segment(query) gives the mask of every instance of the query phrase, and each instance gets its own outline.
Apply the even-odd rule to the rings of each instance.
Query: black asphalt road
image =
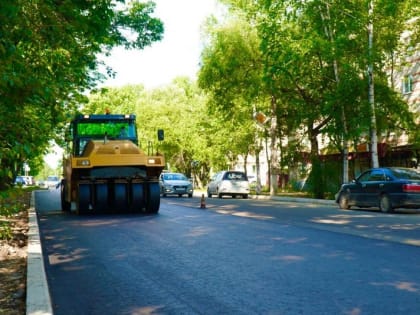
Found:
[[[383,218],[383,214],[364,211],[355,213],[374,217],[368,221],[385,236],[394,224],[385,223],[395,215],[395,240],[341,232],[335,229],[362,230],[369,235],[369,226],[346,225],[344,216],[352,214],[328,206],[300,205],[279,202],[232,199],[208,201],[208,210],[199,209],[199,198],[162,198],[160,213],[154,217],[130,214],[78,216],[60,212],[57,191],[36,193],[36,204],[47,275],[55,315],[66,314],[348,314],[353,315],[370,314],[420,314],[420,247],[398,242],[406,239],[419,240],[419,214],[406,214],[404,218],[413,218],[411,223],[403,224],[411,233],[400,227],[401,213]],[[305,210],[310,209],[315,221],[304,215]],[[320,221],[329,219],[343,222],[327,224]],[[380,223],[372,223],[376,214]]]

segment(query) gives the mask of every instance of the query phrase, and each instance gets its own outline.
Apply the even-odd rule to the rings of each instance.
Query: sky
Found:
[[[156,42],[142,50],[131,50],[127,51],[122,48],[114,49],[110,57],[105,58],[105,63],[117,72],[116,77],[105,82],[103,86],[110,86],[117,87],[129,84],[142,84],[147,88],[154,88],[171,83],[173,79],[179,76],[187,76],[195,80],[197,74],[202,46],[201,33],[201,24],[212,14],[216,14],[220,8],[216,0],[153,0],[157,5],[153,16],[157,17],[163,21],[164,25],[163,40]]]

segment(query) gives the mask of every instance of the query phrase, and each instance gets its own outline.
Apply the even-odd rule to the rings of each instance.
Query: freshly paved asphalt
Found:
[[[33,194],[29,214],[29,228],[28,251],[27,284],[27,314],[34,315],[44,315],[53,314],[49,290],[44,267],[42,249],[40,240],[37,216],[35,206],[35,194]],[[322,200],[318,200],[299,198],[290,198],[280,197],[279,200],[291,202],[307,202],[314,204],[334,204],[334,201]],[[269,197],[258,196],[258,199],[271,198]],[[49,205],[56,208],[61,206],[58,205]],[[197,193],[196,197],[200,197],[202,193]],[[397,239],[395,240],[387,240],[399,242],[401,241]],[[420,244],[413,243],[414,246],[420,246]]]

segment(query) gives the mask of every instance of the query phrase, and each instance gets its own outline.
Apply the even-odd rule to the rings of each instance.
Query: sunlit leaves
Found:
[[[124,46],[128,48],[142,48],[162,38],[163,24],[159,19],[151,16],[155,5],[150,2],[130,1],[129,5],[122,1],[103,0],[99,1],[74,1],[70,0],[54,1],[37,0],[33,1],[1,1],[0,6],[0,127],[0,167],[4,176],[0,175],[0,183],[10,182],[13,176],[20,171],[23,162],[37,164],[49,141],[54,138],[60,142],[65,122],[77,111],[80,104],[86,100],[85,91],[94,87],[103,76],[99,73],[97,54],[108,50],[115,46]]]
[[[213,118],[208,116],[205,110],[205,95],[187,78],[177,78],[173,83],[165,87],[147,90],[141,85],[131,85],[118,88],[109,88],[100,93],[91,95],[89,105],[83,110],[87,113],[104,113],[107,108],[114,114],[136,114],[140,147],[147,152],[148,146],[152,147],[165,155],[166,167],[173,171],[179,171],[191,175],[193,161],[200,161],[193,173],[200,178],[201,169],[207,169],[210,161],[213,148],[207,146],[206,138],[215,134],[210,135],[207,126]],[[161,142],[157,142],[157,133],[158,129],[164,129],[165,139]]]

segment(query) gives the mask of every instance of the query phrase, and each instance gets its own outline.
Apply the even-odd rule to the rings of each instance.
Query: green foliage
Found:
[[[5,191],[0,191],[0,239],[8,239],[12,236],[11,231],[9,219],[10,217],[19,212],[22,211],[24,205],[22,204],[21,199],[22,195],[24,194],[23,190],[19,188],[11,189]]]
[[[163,26],[161,21],[153,17],[155,3],[134,1],[122,6],[127,1],[49,1],[1,1],[0,7],[0,190],[7,189],[26,161],[35,173],[42,170],[42,155],[46,153],[51,140],[63,144],[65,125],[79,110],[85,113],[104,113],[108,108],[113,113],[134,113],[137,117],[140,144],[144,150],[151,146],[165,154],[168,169],[194,175],[196,182],[205,185],[209,172],[232,167],[239,155],[246,156],[257,151],[257,140],[270,139],[281,152],[281,161],[273,169],[286,169],[302,160],[303,139],[310,139],[313,162],[312,186],[314,195],[322,195],[329,190],[328,170],[318,160],[318,137],[331,139],[330,147],[343,151],[343,140],[357,139],[369,133],[371,125],[366,68],[371,61],[375,68],[375,97],[378,134],[403,129],[415,143],[419,143],[418,127],[406,104],[388,83],[388,74],[383,70],[395,67],[395,55],[403,55],[419,38],[418,18],[419,10],[415,0],[375,1],[374,20],[374,52],[369,56],[366,29],[369,19],[366,0],[344,1],[318,0],[258,1],[228,0],[221,1],[229,6],[230,14],[225,21],[209,20],[197,86],[187,78],[178,78],[169,86],[147,92],[142,85],[98,90],[86,98],[86,91],[94,89],[103,76],[98,70],[101,65],[96,56],[101,53],[108,54],[113,47],[122,46],[128,49],[141,49],[162,38]],[[263,131],[257,128],[252,117],[258,111],[264,112],[278,124],[266,124]],[[405,29],[412,31],[411,42],[403,44],[398,40]],[[157,143],[157,129],[165,129],[165,141]]]
[[[202,55],[202,66],[199,73],[198,85],[208,93],[209,97],[207,108],[208,116],[214,118],[205,125],[208,131],[206,142],[213,150],[209,156],[213,170],[216,171],[234,167],[239,155],[246,156],[255,151],[255,146],[257,130],[253,115],[255,111],[266,111],[269,107],[268,97],[261,92],[264,90],[262,77],[263,65],[260,53],[257,32],[239,15],[226,23],[208,25],[208,44],[205,48]]]
[[[36,1],[1,1],[0,6],[0,184],[0,190],[5,189],[12,181],[25,162],[38,167],[39,157],[45,154],[50,140],[55,139],[58,143],[62,143],[64,124],[74,115],[81,103],[86,102],[85,91],[94,87],[104,76],[99,71],[101,64],[97,57],[99,53],[108,53],[114,46],[123,46],[127,48],[140,49],[162,38],[163,25],[160,20],[151,16],[155,7],[153,2],[131,1],[129,5],[122,1],[115,2],[111,0],[97,1],[50,1],[38,0]]]
[[[123,114],[132,113],[136,115],[139,141],[140,147],[147,152],[148,145],[152,145],[154,149],[164,154],[168,169],[172,171],[178,171],[195,177],[195,182],[200,184],[206,181],[212,154],[215,148],[207,145],[206,140],[208,136],[208,125],[212,119],[206,112],[205,103],[206,98],[193,82],[185,78],[177,78],[173,83],[165,87],[147,91],[140,85],[105,89],[90,96],[90,101],[84,109],[84,113],[103,113],[107,108],[113,113],[119,113]],[[157,132],[161,128],[165,133],[165,141],[157,142]]]
[[[313,182],[322,181],[323,171],[317,161],[318,147],[317,137],[328,136],[340,151],[342,148],[342,139],[355,139],[368,134],[372,126],[372,115],[368,101],[368,81],[366,71],[368,64],[373,63],[375,70],[375,95],[377,124],[376,129],[379,133],[385,133],[391,130],[402,129],[412,133],[417,129],[407,105],[388,83],[388,74],[382,69],[389,69],[392,56],[396,53],[403,54],[412,43],[404,47],[399,40],[402,33],[410,27],[414,38],[418,38],[419,27],[418,18],[407,24],[410,18],[418,16],[418,8],[413,1],[375,1],[373,18],[374,32],[373,54],[369,54],[367,35],[367,26],[369,22],[368,6],[369,2],[364,0],[350,1],[327,1],[323,0],[305,1],[296,0],[284,1],[257,1],[225,0],[221,2],[228,4],[232,15],[244,17],[257,35],[259,61],[262,63],[261,81],[255,84],[261,88],[260,100],[270,98],[277,102],[276,113],[278,124],[278,133],[280,138],[306,136],[311,142],[311,151],[314,158],[312,176]],[[223,64],[231,64],[239,58],[232,54],[222,54],[215,48],[209,48],[210,55],[204,55],[203,61],[225,59]],[[208,85],[230,87],[225,81],[236,75],[219,71],[220,81],[224,83],[218,85],[207,79]],[[323,195],[323,186],[312,185],[315,195]],[[248,77],[239,82],[232,80],[234,86],[242,84],[247,87]],[[282,156],[292,162],[294,157],[287,154]],[[306,131],[304,136],[299,130]],[[244,66],[236,73],[241,73]],[[209,44],[218,47],[216,43]]]

